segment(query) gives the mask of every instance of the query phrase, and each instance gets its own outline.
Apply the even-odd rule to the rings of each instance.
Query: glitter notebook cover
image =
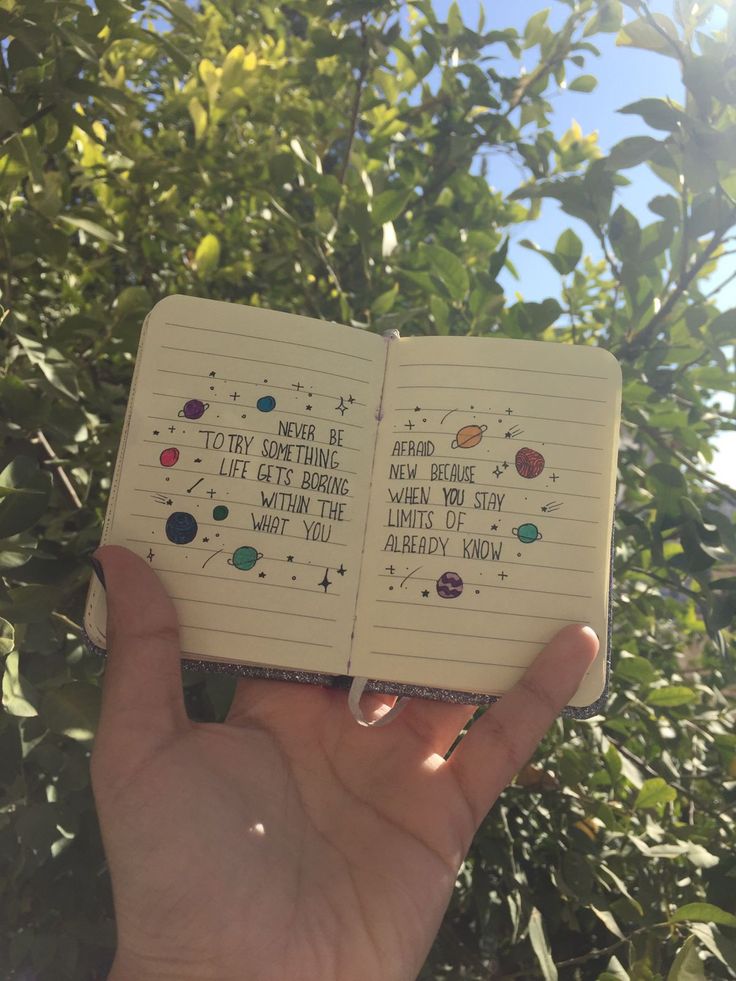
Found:
[[[492,338],[383,337],[336,324],[210,300],[173,296],[155,306],[144,326],[101,543],[126,545],[150,563],[166,586],[180,617],[184,665],[200,669],[345,687],[353,677],[370,677],[369,690],[478,704],[492,700],[511,688],[544,645],[566,622],[590,623],[601,639],[601,650],[566,712],[585,717],[601,711],[610,665],[610,568],[621,379],[616,359],[599,348]],[[92,647],[105,650],[105,592],[91,584],[84,624]]]

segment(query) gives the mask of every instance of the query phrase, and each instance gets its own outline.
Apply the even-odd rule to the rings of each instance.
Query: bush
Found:
[[[736,7],[678,3],[674,20],[630,0],[624,28],[619,0],[578,0],[555,33],[540,10],[521,35],[465,25],[455,4],[441,23],[427,0],[302,0],[293,4],[98,0],[95,7],[64,0],[0,0],[0,132],[0,261],[2,334],[0,523],[3,704],[0,726],[1,961],[12,980],[102,978],[115,944],[111,897],[89,784],[88,759],[96,722],[102,664],[85,650],[80,626],[91,553],[99,538],[142,317],[165,294],[181,292],[303,313],[376,331],[502,336],[605,346],[620,359],[624,374],[624,425],[619,467],[612,691],[606,715],[585,723],[561,719],[478,833],[422,978],[638,978],[732,977],[736,974],[734,660],[730,628],[736,612],[734,492],[707,473],[716,433],[735,424],[717,398],[735,390],[732,360],[736,310],[721,311],[713,279],[736,225]],[[581,92],[592,89],[596,34],[618,31],[620,41],[678,61],[687,93],[685,104],[646,98],[627,109],[642,118],[643,132],[602,155],[594,138],[575,129],[558,140],[548,126],[549,95],[566,79]],[[564,229],[548,259],[560,277],[560,297],[539,303],[509,298],[497,278],[510,265],[509,230],[538,216],[542,197],[551,197],[600,241],[602,258],[586,256],[575,230]],[[227,679],[186,674],[184,680],[192,717],[222,719],[232,690]],[[627,170],[644,162],[664,183],[642,222],[616,202]],[[517,159],[526,177],[507,199],[486,181],[487,154],[504,152]],[[501,51],[539,60],[526,74],[501,75],[493,55]]]

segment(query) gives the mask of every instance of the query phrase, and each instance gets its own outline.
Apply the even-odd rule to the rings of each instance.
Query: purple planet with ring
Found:
[[[179,417],[184,417],[191,420],[196,420],[202,417],[205,411],[209,408],[209,404],[196,399],[189,399],[178,413]]]

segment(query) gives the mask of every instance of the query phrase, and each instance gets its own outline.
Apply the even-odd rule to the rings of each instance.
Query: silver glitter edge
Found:
[[[303,683],[347,691],[353,680],[352,676],[322,674],[314,672],[294,671],[226,662],[219,662],[182,658],[182,666],[190,670],[224,674],[239,677],[247,677]],[[498,696],[390,682],[367,681],[366,690],[379,693],[472,705],[489,705],[499,700]],[[605,688],[599,699],[589,706],[578,708],[566,707],[561,713],[565,718],[587,719],[602,713],[608,696],[608,682],[611,660],[610,643],[609,646]],[[87,648],[96,655],[106,657],[106,651],[93,643],[85,632],[84,641]]]

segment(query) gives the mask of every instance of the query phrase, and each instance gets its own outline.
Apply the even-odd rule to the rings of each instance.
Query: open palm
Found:
[[[111,981],[158,979],[236,981],[412,981],[422,966],[448,904],[458,870],[484,815],[578,686],[598,647],[591,629],[571,625],[556,636],[516,688],[478,720],[446,761],[445,757],[473,713],[473,707],[415,700],[384,729],[357,726],[342,691],[276,681],[240,680],[225,724],[190,722],[184,707],[176,613],[161,584],[145,563],[126,549],[110,546],[96,553],[104,568],[108,600],[108,654],[101,719],[92,758],[92,782],[112,878],[119,946]],[[379,716],[394,699],[367,694],[361,703]]]

